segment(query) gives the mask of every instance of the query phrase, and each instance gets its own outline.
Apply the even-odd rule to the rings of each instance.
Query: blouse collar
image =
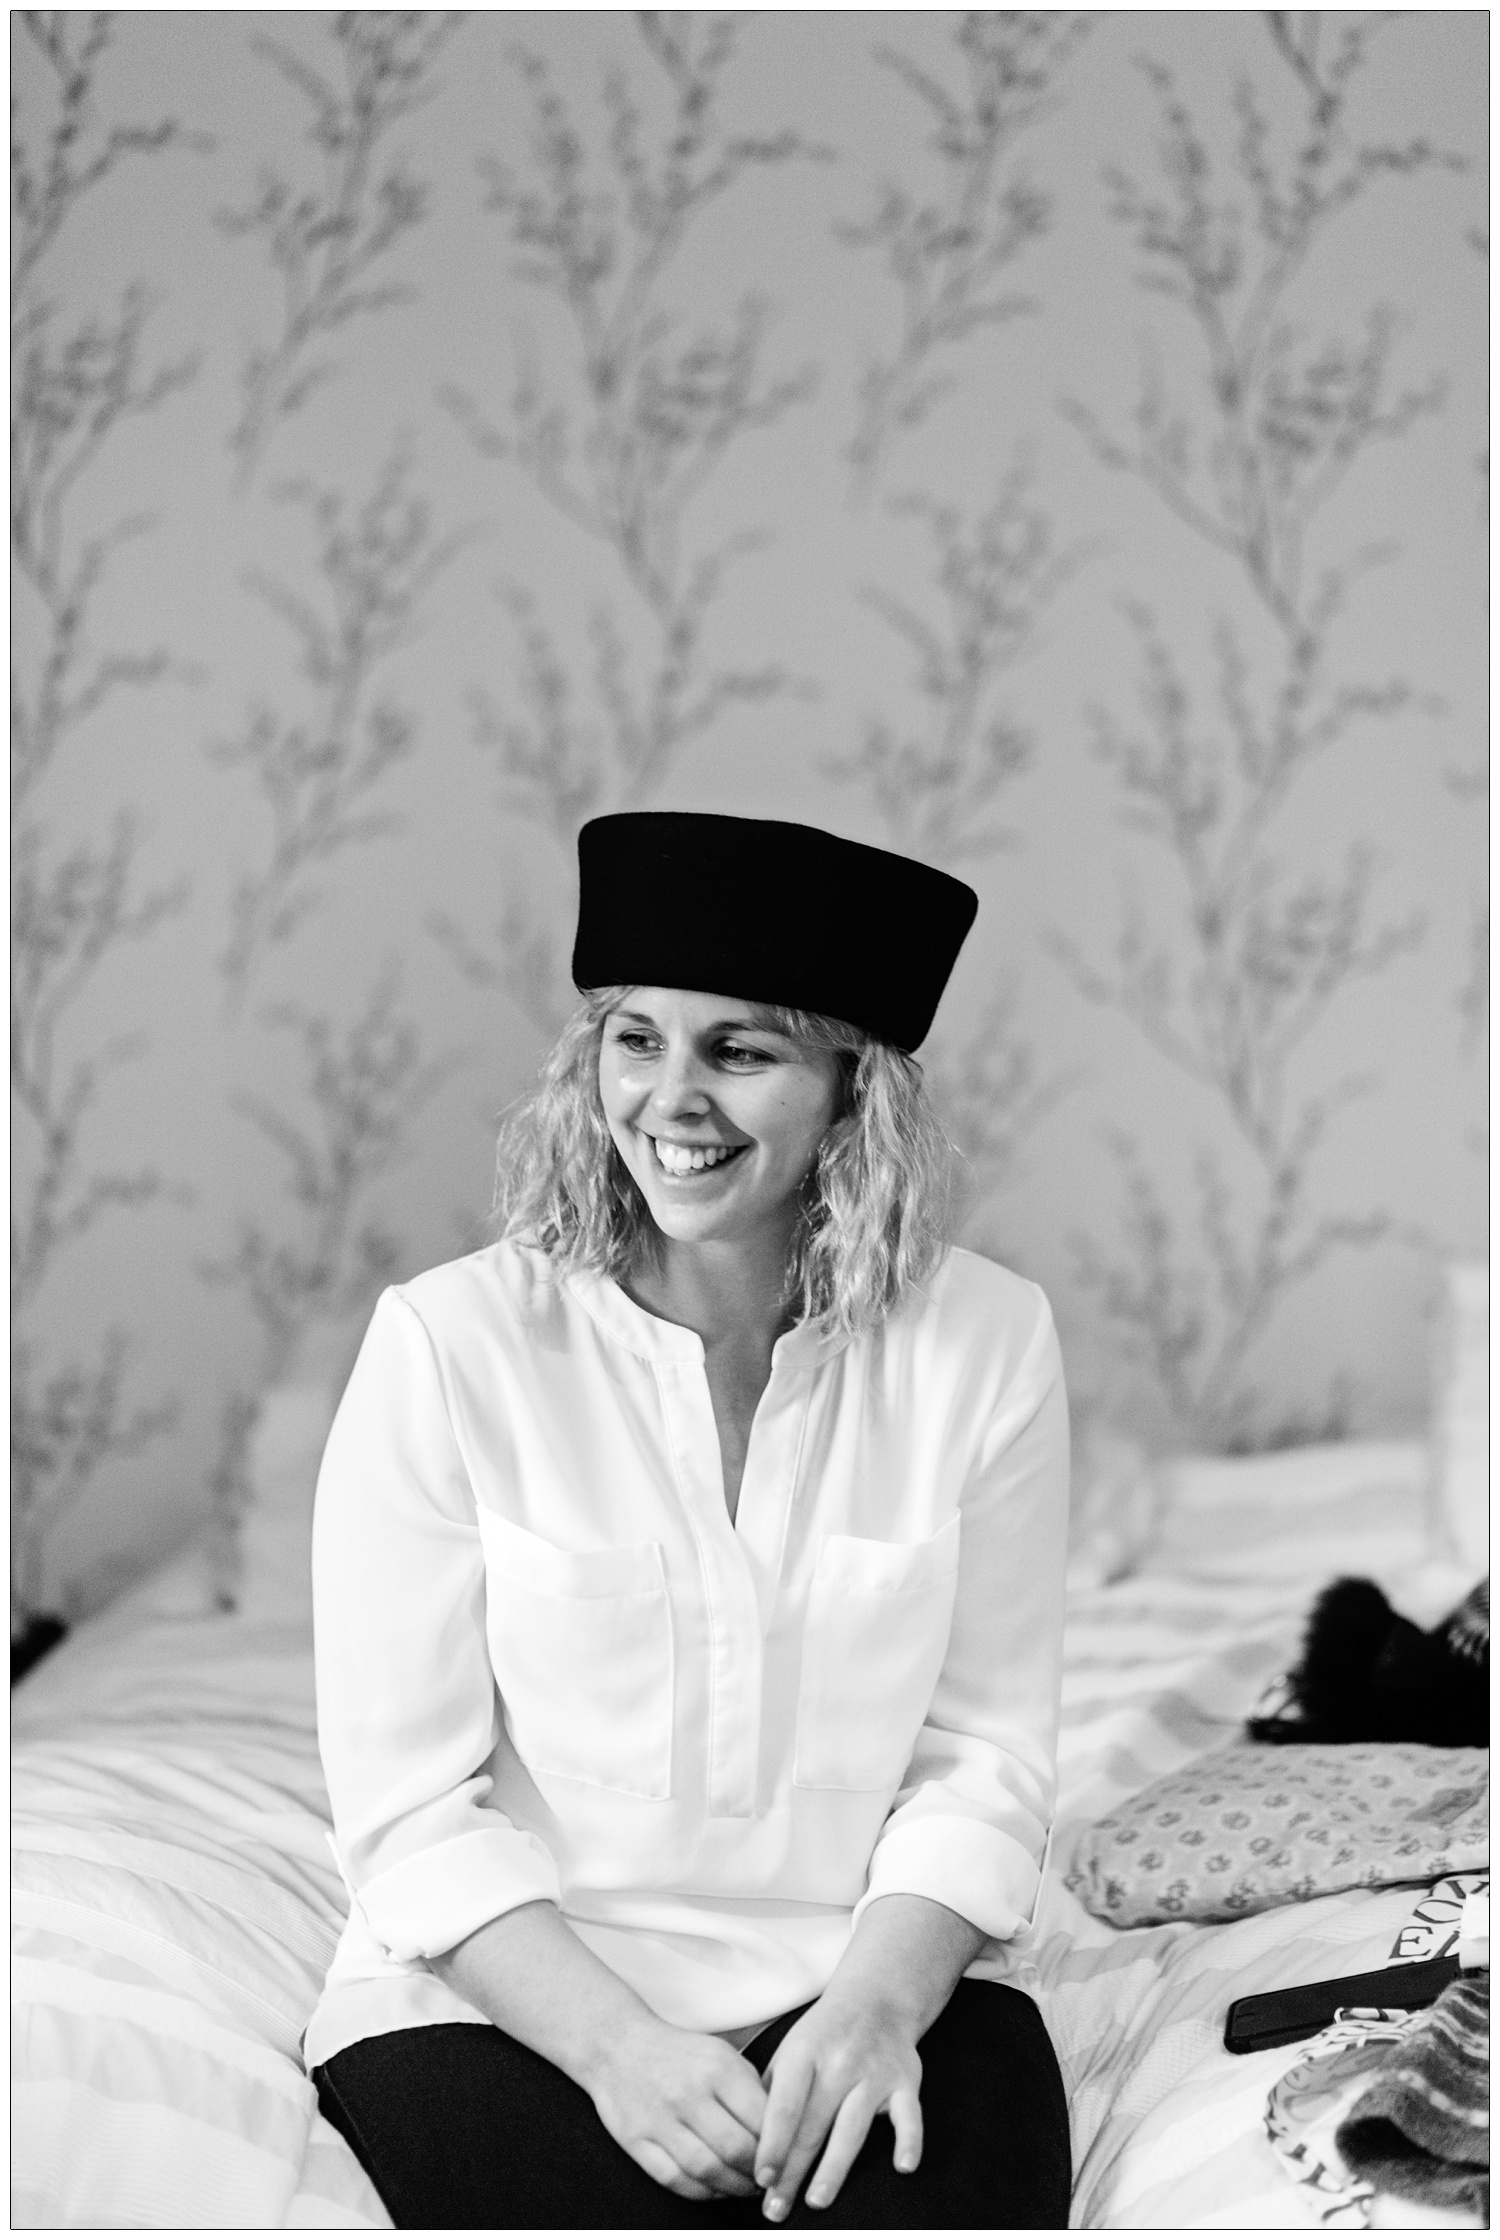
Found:
[[[650,1313],[632,1300],[614,1280],[591,1272],[577,1271],[566,1277],[569,1290],[606,1335],[637,1356],[655,1362],[704,1364],[704,1344],[698,1333]],[[800,1324],[778,1337],[772,1349],[772,1368],[810,1369],[839,1352],[848,1344],[847,1333],[825,1333],[815,1326]]]

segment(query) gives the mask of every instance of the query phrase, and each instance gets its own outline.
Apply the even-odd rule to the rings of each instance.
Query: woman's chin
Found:
[[[729,1241],[743,1232],[743,1222],[734,1218],[730,1209],[718,1206],[687,1205],[654,1195],[647,1200],[653,1219],[662,1234],[677,1243],[687,1244]]]
[[[685,1244],[721,1243],[743,1239],[776,1215],[774,1211],[769,1216],[744,1203],[743,1194],[727,1181],[702,1185],[694,1178],[678,1185],[653,1179],[642,1185],[648,1208],[659,1231],[674,1242]]]

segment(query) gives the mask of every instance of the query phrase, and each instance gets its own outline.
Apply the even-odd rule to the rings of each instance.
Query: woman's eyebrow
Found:
[[[711,1023],[703,1032],[712,1035],[729,1032],[768,1035],[784,1041],[791,1039],[778,1027],[746,1014],[725,1017]],[[658,1023],[651,1014],[622,1006],[610,1014],[612,1018],[631,1021],[661,1031]]]
[[[711,1033],[746,1032],[770,1036],[784,1040],[791,1039],[771,1023],[746,1015],[717,1020],[707,1031]]]

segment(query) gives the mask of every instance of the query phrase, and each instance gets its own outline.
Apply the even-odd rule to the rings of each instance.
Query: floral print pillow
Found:
[[[1488,1866],[1488,1752],[1477,1748],[1438,1748],[1412,1744],[1273,1745],[1241,1742],[1196,1761],[1138,1794],[1087,1832],[1064,1879],[1089,1911],[1123,1928],[1185,1920],[1226,1921],[1298,1900],[1352,1888],[1423,1882]]]

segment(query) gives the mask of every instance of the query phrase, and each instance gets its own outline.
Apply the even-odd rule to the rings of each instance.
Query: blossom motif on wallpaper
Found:
[[[320,875],[337,857],[398,834],[402,819],[381,793],[387,775],[416,749],[418,728],[407,710],[376,688],[376,673],[417,633],[425,595],[481,530],[474,523],[438,534],[429,502],[412,488],[411,446],[398,439],[364,500],[304,480],[281,485],[273,496],[304,509],[313,533],[315,586],[310,590],[255,570],[246,581],[292,631],[310,706],[297,719],[259,705],[241,735],[209,748],[221,765],[249,767],[272,815],[269,853],[258,870],[240,877],[230,901],[230,941],[219,959],[229,1020],[240,1019],[250,987],[277,958],[288,960],[309,918],[331,899]],[[294,1373],[315,1333],[354,1325],[401,1263],[401,1245],[371,1216],[372,1195],[400,1154],[412,1122],[461,1060],[457,1051],[426,1059],[420,1029],[400,1007],[400,975],[388,966],[352,1021],[282,1001],[261,1010],[263,1023],[295,1036],[304,1066],[300,1113],[244,1090],[233,1106],[287,1161],[293,1228],[290,1240],[276,1238],[262,1221],[242,1215],[233,1252],[200,1267],[206,1281],[237,1291],[259,1326],[258,1359],[221,1405],[218,1453],[210,1481],[213,1574],[220,1607],[236,1606],[239,1521],[249,1495],[248,1464],[264,1395],[276,1381]]]
[[[1144,602],[1128,607],[1143,659],[1140,725],[1096,717],[1097,749],[1120,783],[1125,821],[1166,849],[1180,879],[1184,914],[1170,926],[1128,901],[1111,969],[1092,964],[1065,935],[1052,944],[1084,994],[1128,1016],[1162,1057],[1214,1097],[1232,1132],[1199,1148],[1200,1260],[1183,1260],[1164,1198],[1133,1138],[1111,1132],[1125,1187],[1123,1260],[1082,1239],[1081,1270],[1125,1344],[1141,1350],[1178,1435],[1211,1447],[1276,1438],[1244,1373],[1250,1353],[1287,1300],[1339,1248],[1367,1246],[1393,1229],[1385,1212],[1321,1213],[1311,1203],[1312,1168],[1342,1107],[1373,1085],[1367,1077],[1306,1089],[1292,1065],[1337,997],[1356,979],[1380,973],[1421,937],[1418,917],[1372,922],[1373,858],[1358,841],[1329,869],[1296,874],[1276,847],[1276,821],[1306,768],[1369,723],[1418,705],[1406,681],[1342,681],[1330,674],[1337,622],[1361,575],[1391,552],[1362,550],[1312,568],[1307,550],[1320,510],[1374,445],[1396,440],[1441,401],[1440,381],[1391,394],[1394,314],[1375,306],[1359,341],[1313,340],[1293,312],[1292,286],[1338,216],[1379,180],[1410,178],[1445,160],[1424,141],[1373,147],[1354,138],[1346,112],[1375,23],[1339,17],[1325,48],[1319,18],[1274,14],[1267,22],[1300,118],[1291,155],[1277,162],[1270,100],[1248,75],[1236,85],[1237,163],[1250,212],[1213,200],[1213,154],[1166,69],[1145,65],[1162,107],[1164,191],[1150,193],[1121,171],[1108,174],[1115,217],[1136,240],[1143,286],[1185,313],[1197,358],[1174,386],[1158,354],[1147,358],[1131,437],[1113,436],[1084,405],[1068,408],[1101,461],[1142,478],[1183,526],[1234,563],[1250,603],[1215,631],[1219,737],[1205,728],[1170,642]]]
[[[126,158],[152,155],[179,147],[205,152],[213,145],[207,135],[191,131],[173,117],[144,124],[102,125],[97,108],[97,78],[114,34],[110,11],[18,11],[18,22],[44,62],[49,76],[51,122],[40,137],[44,145],[29,143],[26,127],[13,116],[11,193],[13,291],[24,291],[72,212],[97,188],[107,182]]]
[[[295,641],[304,704],[295,715],[262,700],[236,736],[212,742],[209,752],[222,766],[249,770],[270,813],[269,847],[257,867],[240,873],[231,899],[229,940],[219,959],[229,1020],[240,1019],[251,989],[330,897],[324,873],[347,852],[395,836],[403,826],[385,781],[417,746],[413,716],[378,684],[379,673],[418,631],[426,594],[481,530],[476,523],[439,533],[430,503],[415,487],[411,442],[398,438],[364,498],[305,479],[278,485],[271,496],[305,511],[315,544],[311,585],[252,568],[245,583],[287,626]],[[238,1291],[261,1333],[255,1370],[224,1399],[211,1489],[217,1598],[231,1608],[236,1594],[236,1525],[245,1503],[251,1442],[266,1389],[293,1370],[316,1329],[354,1323],[400,1262],[399,1243],[371,1217],[371,1195],[399,1154],[408,1127],[458,1062],[454,1054],[427,1061],[418,1027],[400,1008],[398,975],[387,969],[352,1021],[281,1002],[261,1011],[264,1022],[296,1037],[305,1076],[301,1106],[290,1110],[243,1091],[234,1106],[287,1159],[295,1238],[280,1241],[261,1220],[241,1216],[235,1250],[201,1269],[207,1280]],[[396,125],[433,96],[433,63],[463,18],[453,13],[343,11],[330,26],[337,69],[327,76],[281,39],[253,43],[312,104],[311,139],[324,160],[322,184],[299,189],[268,171],[251,206],[219,214],[226,232],[263,238],[283,291],[279,330],[244,365],[241,416],[228,436],[242,492],[253,479],[277,428],[338,375],[331,337],[416,294],[410,283],[387,278],[394,250],[427,216],[427,188],[395,160],[380,168],[382,146]]]
[[[1082,555],[1057,551],[1051,519],[1032,497],[1030,470],[1023,462],[1004,479],[992,504],[970,521],[959,507],[919,494],[895,501],[892,511],[923,525],[935,553],[934,583],[943,610],[937,623],[901,594],[872,584],[861,595],[916,657],[915,682],[922,720],[909,731],[883,716],[867,717],[861,746],[851,754],[824,757],[826,774],[869,792],[896,848],[951,866],[1017,844],[1015,828],[995,818],[996,803],[1007,783],[1028,767],[1034,738],[1007,705],[995,705],[995,691],[1033,648],[1042,619]]]
[[[1032,650],[1046,610],[1081,560],[1079,552],[1057,551],[1051,519],[1033,498],[1029,465],[1023,460],[1005,477],[991,506],[970,521],[960,508],[921,494],[896,500],[891,510],[924,527],[933,553],[938,619],[888,588],[865,586],[863,598],[914,656],[919,719],[909,730],[885,716],[867,718],[859,749],[822,760],[827,775],[869,793],[894,849],[959,871],[1019,842],[1019,831],[996,815],[998,798],[1031,760],[1033,736],[995,692]],[[1076,1080],[1072,1074],[1048,1073],[1022,1029],[1015,975],[999,980],[972,1035],[960,1048],[940,1039],[924,1052],[924,1066],[941,1114],[969,1164],[971,1213],[1015,1178],[1021,1145]]]
[[[251,571],[247,584],[294,632],[311,707],[301,717],[287,717],[268,705],[257,705],[239,737],[214,743],[210,751],[219,763],[249,768],[272,816],[270,847],[262,866],[240,877],[231,903],[231,938],[219,961],[230,1017],[237,1016],[252,978],[269,950],[288,939],[326,896],[316,875],[348,847],[398,833],[401,818],[377,800],[382,778],[413,749],[414,726],[405,709],[373,688],[376,672],[412,637],[425,594],[478,532],[472,525],[438,535],[429,503],[410,487],[412,464],[407,448],[397,445],[365,499],[355,506],[344,492],[303,482],[285,485],[277,495],[307,512],[316,544],[317,591],[314,596],[262,571]]]
[[[609,173],[602,178],[585,136],[542,58],[518,47],[512,57],[534,111],[529,169],[487,158],[488,206],[506,224],[514,274],[563,310],[564,353],[545,363],[526,344],[507,413],[499,422],[456,387],[445,398],[483,456],[518,466],[568,522],[612,553],[633,609],[600,601],[588,621],[597,722],[579,721],[558,636],[519,588],[506,593],[521,645],[520,709],[477,695],[477,735],[497,755],[508,802],[536,801],[557,833],[556,806],[640,806],[688,747],[735,704],[762,701],[796,686],[779,663],[717,664],[704,641],[729,571],[764,541],[755,529],[694,546],[687,515],[734,448],[811,394],[812,368],[767,377],[762,368],[768,305],[746,292],[726,325],[689,327],[671,302],[670,271],[704,212],[753,172],[822,153],[793,132],[735,136],[719,120],[722,81],[742,30],[741,17],[644,12],[634,21],[655,81],[644,96],[622,69],[605,76]],[[522,902],[513,902],[489,956],[443,918],[434,923],[469,976],[517,994],[533,1016],[553,1021],[564,999],[554,973],[555,943]],[[565,784],[547,767],[559,756]]]
[[[519,817],[542,828],[567,858],[579,828],[607,799],[611,763],[599,724],[577,711],[574,679],[566,659],[525,591],[513,584],[504,591],[520,655],[508,703],[477,686],[469,695],[476,742],[494,762],[498,806],[507,818]],[[493,947],[480,946],[450,911],[431,911],[428,926],[473,984],[503,992],[547,1039],[555,1034],[572,1002],[571,985],[564,970],[563,929],[552,920],[537,918],[524,900],[511,897],[502,910]]]
[[[1021,1024],[1017,976],[1007,971],[998,977],[972,1031],[958,1043],[940,1037],[924,1046],[921,1063],[936,1107],[962,1160],[955,1208],[963,1242],[1014,1267],[1020,1258],[1004,1234],[995,1202],[1019,1183],[1043,1122],[1086,1078],[1079,1069],[1051,1066]]]
[[[80,1049],[75,1016],[101,971],[183,902],[186,882],[141,890],[136,820],[122,807],[105,837],[59,833],[47,798],[60,758],[125,691],[145,689],[182,672],[166,648],[100,644],[95,626],[100,594],[122,547],[156,527],[153,515],[88,520],[89,475],[129,421],[155,413],[196,376],[196,359],[146,364],[151,297],[140,282],[126,286],[115,314],[65,314],[53,272],[59,238],[125,161],[209,145],[173,119],[108,127],[100,118],[99,81],[113,34],[108,16],[50,11],[21,18],[48,87],[32,107],[47,122],[13,135],[12,546],[16,593],[12,655],[12,1096],[16,1125],[12,1240],[12,1619],[23,1625],[57,1588],[44,1577],[47,1534],[110,1461],[135,1452],[176,1418],[170,1397],[138,1406],[128,1391],[129,1334],[112,1326],[87,1358],[46,1359],[34,1322],[38,1300],[62,1256],[109,1214],[182,1200],[185,1193],[151,1165],[125,1170],[99,1158],[92,1142],[107,1076],[142,1051],[142,1038],[124,1031]]]
[[[1050,106],[1060,72],[1090,25],[1083,14],[1045,10],[965,11],[953,35],[963,75],[958,93],[907,55],[882,45],[876,55],[924,105],[932,126],[931,147],[939,165],[935,189],[926,195],[900,180],[883,179],[873,213],[838,230],[851,247],[878,251],[899,294],[899,330],[886,355],[872,355],[860,381],[858,425],[847,449],[855,498],[868,494],[897,442],[926,419],[936,401],[954,385],[951,358],[978,332],[1038,309],[1034,299],[1011,288],[1011,271],[1050,223],[1050,199],[1008,165],[1019,140]]]
[[[393,251],[427,216],[428,189],[396,160],[379,169],[381,146],[396,125],[433,97],[432,70],[438,54],[463,19],[459,12],[350,10],[337,13],[328,34],[336,50],[325,73],[283,39],[259,35],[251,43],[307,100],[313,112],[308,135],[322,162],[322,177],[314,183],[293,183],[273,168],[262,171],[254,199],[242,208],[220,210],[218,223],[231,238],[260,238],[280,284],[281,301],[274,334],[249,351],[242,372],[242,412],[228,438],[240,490],[252,479],[278,424],[301,410],[340,370],[328,343],[352,323],[411,300],[417,291],[409,282],[375,276],[390,269]]]
[[[1487,894],[1481,892],[1471,899],[1468,918],[1467,967],[1456,996],[1463,1049],[1471,1056],[1484,1042],[1488,1020],[1490,915]],[[1486,744],[1468,766],[1449,767],[1444,773],[1448,788],[1460,801],[1487,804],[1489,791],[1489,758]],[[1474,459],[1484,496],[1476,512],[1479,526],[1488,525],[1489,453],[1487,443]],[[1489,235],[1487,227],[1466,228],[1465,241],[1483,267],[1488,284],[1489,264]],[[1488,1131],[1482,1128],[1470,1132],[1469,1145],[1480,1157],[1488,1154]]]
[[[1461,1052],[1468,1061],[1487,1048],[1490,992],[1490,913],[1487,893],[1480,891],[1469,900],[1466,969],[1455,996]],[[1451,769],[1445,773],[1449,789],[1462,801],[1488,803],[1488,766],[1482,762],[1467,769]],[[1486,1123],[1469,1128],[1464,1139],[1471,1154],[1479,1159],[1488,1159],[1489,1131]]]
[[[237,1093],[233,1106],[285,1159],[290,1219],[282,1236],[256,1218],[241,1218],[233,1252],[201,1270],[209,1282],[236,1289],[251,1311],[259,1333],[260,1355],[254,1378],[230,1394],[222,1407],[219,1456],[212,1482],[217,1591],[221,1605],[232,1608],[235,1594],[234,1529],[248,1496],[246,1464],[263,1392],[295,1369],[303,1346],[318,1327],[344,1328],[368,1310],[377,1291],[401,1272],[401,1241],[370,1214],[371,1191],[405,1153],[416,1116],[462,1061],[457,1051],[425,1059],[419,1030],[400,1008],[400,971],[387,965],[359,1015],[342,1028],[292,1002],[268,1007],[267,1022],[297,1041],[304,1079],[306,1115],[292,1115],[260,1094]]]
[[[1475,457],[1474,463],[1481,482],[1483,495],[1477,511],[1477,519],[1480,526],[1487,527],[1490,472],[1489,446],[1487,440]],[[1486,283],[1488,287],[1490,259],[1490,239],[1488,226],[1467,228],[1465,232],[1466,242],[1485,269]]]
[[[1471,898],[1468,917],[1467,968],[1455,997],[1464,1050],[1469,1056],[1484,1045],[1488,1021],[1490,916],[1487,894],[1480,892]],[[1443,778],[1450,793],[1462,804],[1479,803],[1481,816],[1489,796],[1488,750],[1483,750],[1471,763],[1446,767]]]
[[[1462,233],[1473,191],[1390,119],[1421,98],[1469,145],[1476,40],[1461,16],[1161,15],[1146,42],[1206,88],[1187,105],[1163,72],[1140,110],[1119,97],[1139,18],[1035,10],[822,26],[720,13],[339,17],[18,17],[13,185],[14,1421],[18,1603],[81,1610],[213,1494],[221,1601],[235,1599],[235,1540],[270,1384],[332,1381],[380,1284],[435,1256],[430,1181],[483,1155],[451,1076],[479,985],[488,1101],[508,1093],[568,1008],[573,840],[588,815],[667,799],[815,691],[824,714],[779,813],[820,817],[830,774],[855,824],[1000,896],[922,1063],[969,1168],[964,1241],[1020,1264],[1053,1292],[1077,1389],[1092,1345],[1136,1436],[1221,1447],[1340,1424],[1320,1394],[1356,1341],[1320,1331],[1301,1392],[1285,1338],[1332,1254],[1442,1223],[1463,1250],[1471,1181],[1447,1116],[1474,1083],[1485,954],[1457,871],[1483,782],[1451,713],[1428,719],[1417,653],[1380,638],[1369,533],[1442,541],[1460,593],[1480,487],[1470,430],[1439,420],[1419,337],[1367,302],[1382,286],[1443,318],[1482,273]],[[1024,948],[1064,906],[1001,872],[1036,848],[1044,787],[1090,846],[1117,818],[1124,896],[1086,896],[1045,1005]],[[492,577],[499,599],[459,725],[492,781],[503,872],[422,846],[473,790],[443,747],[454,625]],[[1148,518],[1119,660],[1107,572],[1072,549],[1054,471],[1066,446],[1086,498],[1122,489]],[[1388,991],[1393,1031],[1425,1006],[1441,1077],[1382,1084],[1366,1109],[1327,1052]],[[1079,1076],[1065,1068],[1081,1015],[1096,1040],[1087,1092],[1120,1126],[1089,1215],[1063,1217]],[[829,602],[817,683],[747,618],[773,567],[791,597]],[[1049,375],[1101,255],[1140,274],[1086,369]],[[1365,1341],[1383,1359],[1421,1349],[1409,1272],[1371,1253]],[[236,1179],[187,1206],[164,1150],[166,1098]],[[152,39],[234,124],[234,155],[167,115]],[[379,959],[424,922],[459,964],[416,1001]],[[1400,732],[1413,828],[1342,774]],[[1444,218],[1421,268],[1392,228],[1389,282],[1365,284],[1388,202]],[[1066,615],[1110,704],[1080,765]],[[803,546],[810,495],[787,482],[813,439],[842,494]],[[1068,428],[1027,417],[1037,375],[1089,391]],[[1355,1414],[1375,1430],[1420,1401],[1405,1372]],[[475,350],[473,234],[487,307],[516,353]],[[1406,1170],[1397,1133],[1414,1112],[1432,1123],[1432,1172]],[[808,314],[799,325],[775,259],[793,236]],[[1430,615],[1434,588],[1407,561],[1384,578]],[[1154,331],[1139,385],[1118,344],[1138,322]],[[1084,1219],[1083,1286],[1068,1283],[1068,1220]],[[212,753],[183,795],[170,757]],[[1090,184],[1117,128],[1123,176]],[[422,347],[396,349],[420,292]],[[178,685],[217,692],[196,720]],[[433,395],[428,339],[454,385]],[[1347,1145],[1381,1180],[1345,1179]],[[1173,586],[1203,582],[1202,622]]]
[[[851,247],[878,250],[899,294],[899,338],[887,356],[869,360],[860,383],[858,423],[847,449],[855,501],[870,495],[902,437],[924,424],[960,380],[954,363],[982,332],[1038,307],[1009,286],[1012,268],[1049,228],[1050,201],[1008,165],[1021,136],[1052,106],[1062,68],[1089,27],[1086,17],[1042,11],[969,11],[951,33],[964,80],[957,96],[931,72],[886,46],[876,55],[918,98],[933,123],[938,184],[930,195],[887,177],[870,218],[837,229]],[[1000,796],[1027,767],[1035,744],[1029,730],[995,693],[1035,647],[1041,621],[1083,554],[1058,550],[1052,521],[1035,496],[1032,461],[1021,451],[986,509],[973,515],[929,493],[910,492],[887,503],[891,514],[923,531],[934,554],[938,622],[905,595],[867,584],[860,596],[914,656],[919,720],[908,728],[886,716],[866,717],[858,748],[822,759],[826,774],[869,794],[893,847],[957,869],[1019,843],[1017,826],[996,816]],[[1021,1028],[1017,978],[1007,973],[997,981],[975,1029],[960,1047],[939,1038],[923,1054],[929,1086],[968,1167],[966,1235],[977,1241],[976,1216],[1017,1177],[1022,1146],[1077,1078],[1047,1070]]]
[[[43,645],[32,679],[13,692],[13,800],[28,802],[61,744],[122,688],[149,686],[165,678],[173,665],[165,648],[97,648],[92,623],[103,581],[120,550],[156,526],[154,515],[127,515],[82,535],[70,534],[68,499],[123,423],[154,410],[196,377],[196,357],[144,368],[143,336],[152,305],[144,287],[128,286],[113,319],[85,318],[68,333],[58,333],[55,304],[21,296],[12,329],[12,550],[16,573],[37,602]]]

